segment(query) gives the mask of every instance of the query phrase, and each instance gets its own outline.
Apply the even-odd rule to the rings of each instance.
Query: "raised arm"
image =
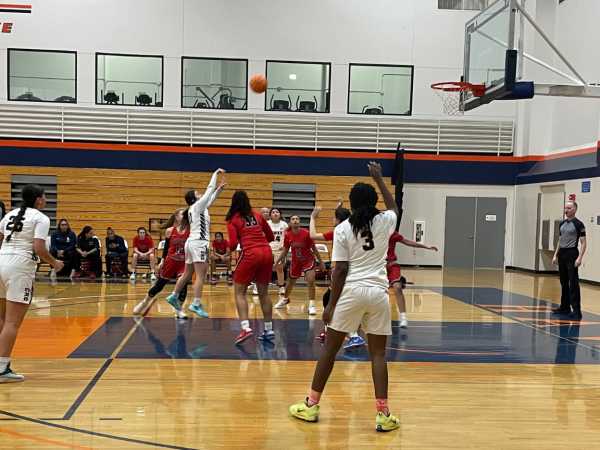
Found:
[[[311,239],[316,240],[325,241],[324,234],[316,232],[316,220],[320,215],[322,211],[322,207],[317,205],[311,214],[309,230]]]
[[[202,197],[195,203],[191,207],[196,209],[197,211],[201,212],[208,208],[212,203],[216,197],[213,198],[213,194],[215,194],[217,179],[218,174],[226,172],[222,169],[218,169],[218,170],[214,172],[208,185]]]
[[[392,195],[383,181],[381,165],[373,161],[372,160],[368,165],[369,171],[371,176],[378,186],[381,193],[387,210],[391,210],[395,212],[397,217],[399,213],[398,208]]]

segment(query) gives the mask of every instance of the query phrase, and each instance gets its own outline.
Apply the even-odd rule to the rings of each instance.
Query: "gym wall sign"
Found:
[[[7,13],[24,14],[31,14],[32,10],[32,5],[0,4],[0,18],[4,19],[3,15]],[[12,32],[14,24],[13,22],[0,21],[0,33],[8,34]]]

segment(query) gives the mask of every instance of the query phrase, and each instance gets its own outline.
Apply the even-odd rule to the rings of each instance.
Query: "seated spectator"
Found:
[[[135,280],[136,276],[136,269],[138,260],[145,260],[149,261],[151,272],[151,280],[156,281],[155,268],[155,258],[152,238],[148,236],[145,227],[139,227],[137,236],[133,240],[132,270],[130,279]]]
[[[70,277],[73,277],[80,267],[80,256],[76,249],[76,242],[77,238],[74,232],[70,228],[68,221],[62,218],[59,222],[58,229],[51,235],[51,244],[50,253],[55,258],[69,263],[71,268]],[[52,267],[51,276],[54,277],[57,275],[56,270]]]
[[[106,275],[111,277],[112,267],[112,260],[115,258],[120,258],[122,271],[122,276],[125,277],[129,274],[128,269],[128,251],[123,238],[115,234],[114,230],[110,227],[107,228],[106,247],[106,254],[105,258],[106,264]]]
[[[95,236],[91,226],[85,226],[82,231],[77,237],[76,248],[77,252],[80,254],[82,259],[90,260],[90,278],[95,278],[100,275],[101,266],[100,249],[100,245],[98,240]],[[79,272],[74,275],[77,276],[81,276]]]
[[[215,233],[215,238],[212,243],[213,254],[211,258],[211,282],[216,283],[217,279],[216,268],[216,264],[220,262],[227,266],[228,281],[232,281],[233,275],[231,268],[231,251],[229,247],[229,241],[225,239],[221,232]]]

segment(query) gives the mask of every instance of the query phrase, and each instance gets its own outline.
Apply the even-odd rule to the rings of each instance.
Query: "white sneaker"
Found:
[[[275,306],[276,309],[284,309],[290,303],[290,299],[288,298],[284,298],[280,300]]]
[[[285,287],[283,286],[279,288],[279,295],[285,295]]]
[[[70,278],[73,278],[75,276],[76,270],[74,269],[73,268],[70,274]]]
[[[144,279],[146,279],[147,278],[147,274],[145,273],[143,274],[142,274],[141,278]]]
[[[143,310],[147,307],[148,303],[144,300],[138,304],[133,310],[133,313],[137,315],[141,314]]]
[[[105,279],[106,278],[106,274],[104,271],[101,276],[102,279]]]
[[[53,278],[57,276],[57,273],[55,268],[52,268],[50,273],[50,277],[54,277]]]
[[[258,295],[258,290],[256,284],[253,289],[253,295]]]
[[[178,319],[188,319],[188,315],[184,312],[182,310],[180,311],[176,311],[175,314],[175,318]]]
[[[151,276],[151,281],[156,281],[157,279],[156,275],[154,274],[156,273],[152,273]]]
[[[132,280],[135,280],[136,278],[136,273],[134,272],[132,272],[130,276],[131,281]]]
[[[7,366],[6,370],[4,372],[0,373],[0,383],[4,383],[17,382],[23,381],[25,377],[17,374],[10,369],[10,362]]]
[[[400,322],[400,328],[404,328],[404,329],[408,328],[408,322],[407,318],[402,318]]]
[[[309,306],[308,310],[308,314],[311,315],[315,315],[317,314],[316,307],[314,306]]]

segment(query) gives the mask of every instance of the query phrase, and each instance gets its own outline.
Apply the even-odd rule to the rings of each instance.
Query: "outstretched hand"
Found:
[[[426,248],[429,250],[435,250],[436,252],[438,251],[437,247],[433,246],[427,246]]]
[[[218,168],[216,172],[217,174],[226,173],[226,170],[225,170],[221,168]]]
[[[342,208],[343,206],[343,199],[340,197],[338,197],[337,209],[338,208]]]
[[[376,162],[372,161],[368,163],[369,172],[370,174],[373,179],[376,180],[382,179],[382,172],[381,165]]]
[[[322,209],[322,207],[320,206],[316,206],[311,214],[312,219],[313,218],[317,218],[321,215]]]
[[[228,184],[227,180],[225,176],[224,175],[221,179],[220,187],[222,188],[223,187]],[[219,170],[221,170],[220,168]]]

